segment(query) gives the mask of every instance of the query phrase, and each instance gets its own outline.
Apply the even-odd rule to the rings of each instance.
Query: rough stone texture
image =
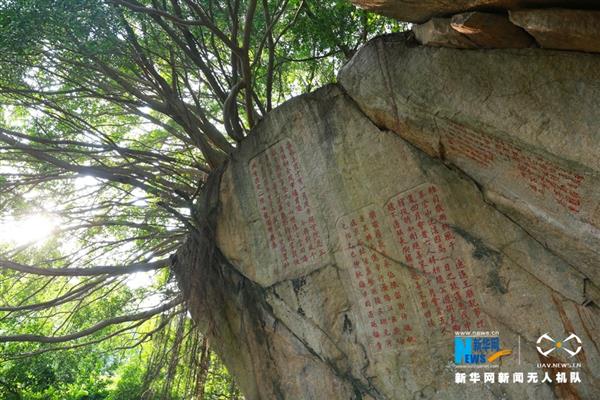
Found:
[[[330,86],[292,100],[270,113],[236,151],[222,175],[219,192],[210,198],[215,214],[217,250],[211,251],[208,245],[192,241],[178,254],[176,271],[189,298],[193,316],[208,332],[214,345],[237,378],[248,399],[550,399],[559,398],[590,399],[600,397],[599,311],[596,305],[584,306],[586,277],[565,259],[555,255],[513,220],[510,201],[501,211],[487,201],[490,189],[476,183],[469,168],[454,159],[468,174],[431,156],[440,154],[441,119],[448,111],[441,104],[413,103],[429,93],[440,97],[452,92],[457,108],[477,100],[477,108],[487,107],[481,96],[492,96],[488,90],[469,100],[467,83],[463,91],[450,92],[454,83],[448,76],[432,77],[446,62],[451,50],[411,49],[388,38],[371,43],[345,69],[340,79],[366,113],[338,87]],[[539,360],[534,343],[544,331],[559,336],[571,330],[581,336],[586,348],[576,359],[583,364],[581,385],[454,385],[453,330],[470,329],[499,330],[503,346],[514,350],[521,335],[521,366],[513,356],[500,360],[501,372],[532,370]],[[493,108],[501,116],[510,111],[515,95],[510,85],[498,94],[505,98]],[[473,68],[509,68],[515,65],[495,64],[500,60],[481,58]],[[439,316],[431,296],[445,299],[445,290],[456,291],[459,297],[448,297]],[[590,169],[597,161],[583,154],[568,163]],[[520,189],[524,203],[536,210],[544,202]],[[404,134],[409,128],[411,145],[396,133],[378,128],[372,121]],[[487,75],[487,86],[504,83],[502,75]],[[502,123],[485,131],[494,136],[503,128]],[[519,71],[531,81],[537,69]],[[465,74],[465,66],[454,59],[457,73]],[[459,277],[460,287],[443,286]],[[415,91],[427,79],[433,81],[420,92]],[[403,90],[412,90],[408,99],[398,95]],[[397,66],[391,70],[382,57],[386,57]],[[211,237],[209,228],[197,237]],[[498,53],[503,62],[514,57]],[[539,142],[540,155],[549,153]],[[387,85],[393,69],[394,86]],[[374,310],[389,328],[370,313]],[[482,84],[477,74],[469,78]],[[368,292],[377,285],[378,295]],[[557,125],[545,119],[547,128]],[[514,58],[527,58],[520,52]]]
[[[582,274],[596,287],[600,287],[600,168],[598,128],[600,124],[600,57],[582,53],[548,51],[539,49],[474,51],[409,46],[401,34],[379,39],[364,47],[340,73],[340,81],[347,92],[378,126],[392,130],[424,151],[465,172],[480,185],[486,200],[525,229],[532,237],[569,264],[569,268]],[[535,268],[544,277],[563,272],[552,271],[548,264],[540,263]],[[586,294],[590,300],[594,298],[594,289],[590,288]]]
[[[479,48],[524,48],[531,47],[535,43],[533,39],[527,32],[511,23],[506,15],[478,12],[469,12],[454,15],[451,20],[451,27],[456,31],[463,35]]]
[[[510,12],[510,18],[513,23],[523,28],[533,36],[541,47],[553,49],[575,50],[589,52],[600,52],[600,11],[557,9],[540,10],[525,10]]]
[[[435,46],[473,49],[479,47],[468,38],[451,27],[451,20],[448,18],[434,18],[423,24],[414,25],[412,29],[418,42],[424,45]]]
[[[420,1],[408,0],[351,0],[356,6],[403,21],[410,22],[422,23],[434,17],[447,16],[458,13],[475,10],[486,11],[497,11],[539,7],[539,8],[552,7],[585,8],[598,8],[598,3],[593,0],[575,0],[571,1],[561,0],[461,0],[451,1],[429,0]]]

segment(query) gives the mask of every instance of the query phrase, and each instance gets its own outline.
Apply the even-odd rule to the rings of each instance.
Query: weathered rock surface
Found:
[[[474,399],[511,398],[520,399],[597,398],[600,394],[599,312],[596,305],[584,306],[586,276],[523,229],[505,209],[499,210],[487,200],[489,189],[482,190],[472,177],[432,156],[440,155],[440,121],[446,112],[443,101],[430,110],[425,103],[412,105],[411,98],[400,101],[397,92],[409,88],[417,101],[416,89],[425,78],[433,81],[423,90],[443,97],[454,83],[445,76],[432,79],[445,55],[438,53],[425,65],[433,50],[409,49],[388,38],[371,43],[343,72],[340,79],[366,114],[339,87],[331,86],[293,100],[270,113],[236,151],[221,178],[216,217],[216,245],[224,257],[217,269],[195,267],[188,287],[194,318],[207,327],[221,356],[232,369],[248,399]],[[580,384],[466,385],[454,384],[453,342],[455,330],[499,331],[503,346],[515,350],[520,339],[520,356],[505,357],[495,363],[501,372],[535,371],[540,358],[534,343],[542,333],[551,332],[557,337],[574,330],[582,339],[586,349],[576,357],[582,363]],[[187,253],[182,251],[177,261],[211,259],[192,242]],[[497,104],[496,113],[507,114],[512,99],[509,85],[504,93],[505,101]],[[529,196],[520,200],[536,210],[544,200]],[[568,165],[592,165],[595,161],[582,156]],[[409,65],[423,58],[415,67],[423,77],[417,79]],[[478,108],[486,108],[483,91],[476,100]],[[452,94],[465,107],[464,91]],[[483,69],[499,60],[481,61],[477,66]],[[504,82],[502,75],[489,75],[486,80]],[[397,131],[380,130],[372,121]],[[384,56],[396,65],[392,74]],[[493,135],[503,127],[485,130]],[[560,353],[555,360],[570,361]],[[395,85],[386,84],[393,75]],[[370,76],[362,75],[368,66]],[[410,135],[403,134],[410,125]]]
[[[451,20],[448,18],[434,18],[425,23],[413,26],[413,31],[417,40],[423,45],[460,48],[469,48],[471,49],[479,47],[474,42],[451,27]]]
[[[533,35],[540,46],[545,48],[583,51],[588,52],[600,52],[600,11],[557,9],[539,9],[537,10],[528,10],[514,11],[510,13],[510,18],[513,23],[523,28]]]
[[[524,30],[510,22],[507,16],[489,13],[475,12],[469,12],[455,15],[451,18],[433,18],[425,23],[414,25],[412,29],[417,40],[421,44],[429,46],[460,48],[464,49],[487,48],[524,48],[531,47],[535,42],[531,36]]]
[[[506,15],[478,12],[467,12],[452,16],[451,20],[451,24],[452,29],[465,36],[468,40],[479,48],[526,48],[530,47],[535,43],[531,36],[522,29],[512,24]]]
[[[480,11],[493,11],[514,10],[528,8],[536,8],[557,7],[561,6],[567,8],[598,8],[598,3],[593,0],[575,0],[571,1],[559,0],[461,0],[451,1],[429,0],[420,1],[408,0],[351,0],[356,6],[403,21],[410,22],[422,23],[434,17],[447,16],[467,11],[479,10]]]
[[[346,91],[378,126],[392,130],[424,151],[465,172],[481,187],[485,198],[568,264],[596,286],[600,286],[600,168],[598,127],[600,123],[600,57],[582,53],[558,52],[536,49],[479,51],[458,51],[450,49],[407,46],[405,39],[399,35],[374,41],[364,48],[340,73],[340,80]],[[552,275],[547,264],[534,267],[543,275]]]

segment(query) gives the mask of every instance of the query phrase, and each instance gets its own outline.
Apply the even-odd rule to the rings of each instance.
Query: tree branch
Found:
[[[7,260],[0,259],[0,268],[8,269],[29,274],[44,276],[85,276],[108,275],[112,276],[130,274],[134,273],[151,271],[167,267],[172,263],[168,258],[153,262],[141,263],[135,263],[128,266],[101,266],[86,268],[43,268],[26,265]]]
[[[71,334],[60,336],[47,336],[26,334],[10,336],[0,336],[0,342],[27,342],[50,343],[60,343],[75,340],[92,334],[112,325],[120,324],[126,322],[138,321],[148,319],[153,316],[166,311],[182,303],[183,299],[180,295],[172,300],[158,307],[135,314],[121,316],[105,320],[98,323],[87,329]]]

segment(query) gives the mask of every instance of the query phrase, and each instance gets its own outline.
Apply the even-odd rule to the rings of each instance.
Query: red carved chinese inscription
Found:
[[[446,142],[449,155],[458,155],[470,159],[485,168],[492,167],[502,168],[500,163],[507,163],[519,173],[520,182],[533,192],[541,196],[549,196],[558,204],[573,213],[578,213],[581,208],[582,201],[579,189],[584,179],[583,175],[572,172],[545,158],[524,150],[513,144],[488,135],[468,131],[465,127],[457,125],[449,125],[449,135]]]
[[[292,142],[287,139],[274,145],[250,161],[250,172],[257,195],[257,199],[260,215],[266,229],[270,249],[277,255],[281,268],[285,269],[309,264],[326,254],[325,244],[305,187],[304,178],[298,155]]]
[[[382,227],[381,215],[374,209],[363,209],[363,211],[343,218],[338,225],[339,232],[342,236],[342,242],[343,250],[352,265],[350,273],[352,285],[359,298],[361,312],[364,320],[367,325],[368,340],[374,350],[396,349],[405,344],[410,344],[416,341],[416,333],[410,320],[408,308],[412,310],[412,304],[404,286],[400,272],[387,255],[387,251],[383,236],[387,230]]]
[[[442,332],[448,332],[462,330],[481,329],[486,325],[463,259],[454,250],[456,245],[454,233],[438,188],[434,185],[422,185],[416,189],[400,194],[389,201],[385,207],[390,218],[398,247],[402,254],[403,261],[410,272],[418,308],[425,322],[426,332],[436,329]]]

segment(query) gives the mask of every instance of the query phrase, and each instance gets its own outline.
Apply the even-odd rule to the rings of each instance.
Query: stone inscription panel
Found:
[[[526,151],[515,145],[503,140],[494,137],[471,131],[465,127],[449,123],[447,128],[450,134],[446,136],[447,155],[468,159],[484,168],[505,169],[512,172],[517,178],[510,183],[520,184],[533,194],[553,202],[563,209],[573,214],[579,214],[582,204],[581,187],[585,176],[565,169],[555,163],[537,155]]]
[[[424,342],[424,337],[430,338],[434,334],[446,336],[462,330],[488,329],[487,319],[482,313],[470,273],[451,227],[451,222],[438,186],[425,184],[394,196],[383,207],[370,206],[343,217],[337,223],[343,257],[347,266],[351,288],[364,328],[363,335],[373,351],[394,350]]]
[[[358,300],[358,305],[363,322],[366,326],[367,341],[373,351],[400,349],[403,345],[416,343],[417,333],[410,318],[415,312],[413,303],[405,284],[409,276],[389,259],[384,236],[389,236],[388,230],[382,226],[384,213],[371,206],[344,217],[338,221],[337,228],[340,234],[342,249],[347,263],[351,265],[349,272],[352,290]]]
[[[407,192],[402,193],[394,197],[386,204],[385,209],[393,227],[393,233],[397,247],[402,253],[402,260],[410,270],[412,294],[416,301],[419,312],[418,318],[425,322],[425,332],[438,331],[442,333],[485,328],[486,323],[481,314],[481,310],[464,260],[456,247],[455,236],[451,228],[451,222],[439,190],[435,185],[425,184]]]
[[[326,246],[323,240],[323,234],[311,203],[310,196],[306,189],[305,184],[304,170],[294,144],[286,138],[272,146],[251,160],[249,166],[255,190],[257,203],[262,221],[267,234],[269,249],[276,258],[275,273],[285,272],[291,268],[297,268],[314,264],[327,254]]]

